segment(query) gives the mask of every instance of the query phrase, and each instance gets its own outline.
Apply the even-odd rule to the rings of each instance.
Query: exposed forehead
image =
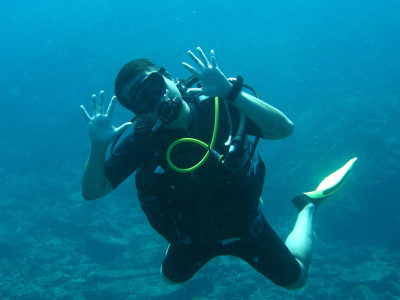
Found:
[[[149,75],[152,73],[153,73],[157,71],[143,71],[136,74],[129,80],[127,82],[124,86],[124,90],[127,89],[128,91],[134,86],[136,82],[142,78],[144,76]],[[174,81],[173,81],[164,75],[163,76],[163,77],[167,85],[175,85]]]
[[[138,80],[144,76],[148,75],[154,72],[148,71],[137,72],[130,80],[128,80],[124,87],[132,87]]]

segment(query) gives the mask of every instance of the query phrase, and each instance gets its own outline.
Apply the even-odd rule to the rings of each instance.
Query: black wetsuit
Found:
[[[231,177],[218,171],[218,160],[211,155],[201,167],[191,173],[179,173],[170,168],[166,160],[166,152],[171,143],[182,137],[192,137],[208,143],[211,141],[214,123],[214,99],[208,99],[194,104],[189,104],[191,111],[191,122],[188,132],[160,127],[155,133],[150,130],[142,132],[136,131],[123,140],[115,151],[117,155],[111,156],[106,162],[106,175],[114,188],[136,171],[136,183],[138,196],[141,206],[153,228],[165,237],[170,244],[162,266],[163,274],[173,282],[182,282],[188,280],[208,261],[217,255],[234,255],[240,257],[277,284],[285,286],[295,282],[300,274],[299,265],[283,243],[268,224],[259,209],[259,203],[265,175],[265,167],[257,152],[254,154],[249,163],[239,174]],[[184,143],[175,147],[171,154],[172,161],[180,168],[188,168],[200,161],[206,150],[198,145]],[[229,135],[229,122],[225,107],[220,100],[219,125],[214,149],[222,154],[227,152],[225,143]],[[239,112],[230,105],[233,128],[235,133],[239,123]],[[249,135],[259,135],[259,128],[248,119],[246,130]],[[251,152],[252,142],[249,138],[245,140],[246,154]]]

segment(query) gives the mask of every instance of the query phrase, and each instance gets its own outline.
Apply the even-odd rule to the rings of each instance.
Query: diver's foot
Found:
[[[313,203],[316,208],[318,207],[321,202],[327,198],[327,197],[320,198],[314,199],[311,198],[304,193],[294,197],[292,200],[292,202],[296,208],[300,211],[306,206],[311,203]]]
[[[314,204],[317,209],[320,203],[324,200],[330,195],[337,191],[346,179],[349,174],[352,167],[357,159],[357,156],[346,163],[343,167],[331,174],[322,181],[315,191],[309,192],[304,193],[295,197],[292,201],[295,206],[300,210],[310,203]]]

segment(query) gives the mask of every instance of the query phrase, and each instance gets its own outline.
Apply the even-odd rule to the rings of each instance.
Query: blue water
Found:
[[[20,299],[101,299],[134,299],[146,296],[150,299],[173,299],[174,295],[189,299],[264,299],[264,287],[271,299],[296,299],[330,297],[335,300],[349,293],[355,300],[370,292],[384,300],[400,296],[400,288],[393,277],[400,270],[400,258],[396,254],[400,249],[400,149],[400,2],[395,0],[379,1],[194,1],[190,0],[154,1],[51,1],[3,0],[0,4],[1,123],[0,174],[2,179],[0,211],[0,298]],[[255,272],[233,259],[211,263],[199,276],[200,284],[187,285],[177,292],[164,287],[157,275],[166,244],[147,224],[135,197],[133,178],[102,200],[87,203],[80,197],[80,179],[89,148],[86,125],[79,110],[81,103],[91,108],[91,95],[103,89],[107,98],[112,98],[115,75],[125,62],[138,57],[148,57],[178,78],[190,75],[181,65],[182,61],[191,62],[186,51],[198,46],[207,53],[214,48],[220,69],[229,77],[240,75],[259,92],[263,100],[283,111],[295,124],[295,133],[285,140],[260,142],[259,150],[269,169],[263,194],[265,215],[283,238],[290,232],[297,214],[289,199],[298,193],[314,189],[323,178],[356,155],[359,159],[350,177],[341,190],[318,210],[315,222],[317,239],[315,269],[310,275],[309,287],[300,292],[287,292],[273,286]],[[340,282],[332,283],[331,274],[321,266],[323,261],[336,271],[334,277],[338,279],[343,268],[385,275],[372,279],[348,279],[354,286],[348,287]],[[118,106],[113,117],[117,126],[132,116]],[[223,276],[238,276],[226,282],[217,281],[214,268]],[[242,278],[254,278],[258,284],[243,283]],[[119,240],[107,244],[100,242],[107,237]],[[134,275],[121,275],[122,270],[134,270]],[[92,274],[111,274],[110,269],[118,273],[113,277]],[[227,290],[233,290],[234,296],[228,296]],[[394,282],[389,287],[382,282]]]

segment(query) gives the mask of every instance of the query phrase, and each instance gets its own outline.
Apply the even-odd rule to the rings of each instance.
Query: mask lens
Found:
[[[143,83],[141,88],[142,88],[148,98],[160,98],[163,96],[166,89],[166,85],[164,79],[164,78],[161,74],[157,73],[153,73],[148,76],[148,77]]]
[[[148,104],[143,92],[143,90],[138,90],[135,96],[131,102],[130,108],[136,115],[140,114],[147,113],[148,108],[149,104]]]
[[[166,85],[163,76],[156,72],[142,79],[142,82],[137,89],[133,89],[131,99],[132,99],[131,103],[130,108],[136,115],[139,114],[149,113],[155,110],[157,104],[165,93],[166,89]]]

